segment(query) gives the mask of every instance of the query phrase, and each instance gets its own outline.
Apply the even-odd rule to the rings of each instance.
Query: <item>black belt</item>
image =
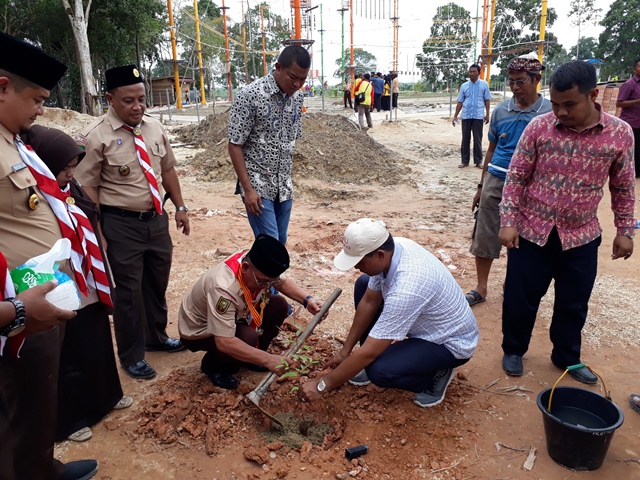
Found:
[[[106,205],[100,205],[100,209],[102,213],[112,214],[117,216],[126,217],[137,218],[138,220],[147,221],[152,219],[159,215],[155,209],[151,209],[146,211],[132,211],[110,206]]]

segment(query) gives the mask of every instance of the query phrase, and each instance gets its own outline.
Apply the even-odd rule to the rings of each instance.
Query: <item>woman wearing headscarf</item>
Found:
[[[69,135],[57,129],[34,125],[28,133],[20,137],[29,145],[50,171],[36,177],[40,188],[46,193],[48,188],[50,201],[67,210],[74,223],[73,233],[77,236],[76,253],[80,260],[81,272],[73,271],[77,282],[84,283],[84,293],[81,297],[81,307],[74,318],[67,322],[61,354],[58,388],[58,419],[56,440],[70,439],[76,441],[85,441],[92,437],[91,426],[99,421],[113,409],[128,408],[132,403],[132,399],[123,395],[115,360],[109,317],[112,309],[110,275],[98,232],[99,214],[98,208],[73,177],[74,169],[86,154]],[[54,177],[61,192],[55,190]]]

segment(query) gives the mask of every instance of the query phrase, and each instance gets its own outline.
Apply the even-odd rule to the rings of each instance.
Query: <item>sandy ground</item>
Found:
[[[509,378],[501,371],[501,286],[506,264],[504,256],[494,263],[487,301],[473,308],[482,334],[475,357],[458,371],[443,403],[433,409],[418,409],[408,392],[344,385],[313,405],[299,404],[291,390],[298,379],[275,384],[260,403],[270,413],[287,412],[332,426],[335,434],[325,437],[324,445],[295,448],[263,438],[270,424],[241,398],[260,381],[262,374],[241,370],[239,392],[226,392],[213,387],[199,371],[200,354],[185,352],[173,354],[149,353],[147,358],[160,374],[152,381],[138,381],[121,374],[124,391],[136,400],[130,410],[114,412],[94,428],[94,437],[86,443],[63,442],[56,447],[56,455],[63,460],[95,458],[100,461],[99,479],[314,479],[319,478],[412,479],[640,479],[640,415],[630,409],[626,400],[631,392],[640,392],[637,363],[640,290],[640,251],[627,261],[609,259],[614,231],[608,195],[598,212],[605,232],[599,255],[599,273],[584,334],[583,360],[603,376],[614,400],[624,412],[625,422],[614,436],[603,466],[597,472],[573,472],[556,464],[547,453],[542,415],[536,404],[537,393],[553,384],[561,373],[551,365],[548,329],[553,299],[551,293],[543,300],[530,350],[525,357],[525,376]],[[342,162],[360,162],[363,182],[345,184],[336,179],[315,179],[312,171],[294,177],[297,191],[288,244],[293,263],[289,275],[319,298],[327,298],[336,287],[344,292],[309,342],[314,358],[322,359],[341,346],[335,338],[345,338],[352,316],[352,286],[357,272],[339,272],[331,263],[341,247],[341,235],[348,222],[367,216],[384,219],[393,235],[413,238],[434,253],[447,265],[465,292],[475,286],[474,260],[468,251],[473,220],[470,207],[481,172],[476,168],[457,169],[460,131],[447,121],[448,105],[431,108],[426,104],[419,107],[405,106],[397,123],[384,122],[384,113],[374,113],[374,127],[366,135],[388,148],[391,162],[402,159],[402,167],[410,167],[397,183],[379,182],[375,168],[367,168],[366,156],[345,155]],[[176,317],[180,299],[202,272],[235,250],[251,245],[252,235],[239,198],[233,195],[233,179],[213,181],[192,161],[200,150],[184,146],[177,148],[183,193],[191,209],[192,235],[185,237],[172,230],[175,248],[168,298],[171,334],[177,335]],[[367,443],[370,452],[354,462],[344,459],[344,448]],[[337,102],[327,102],[327,114],[348,115]],[[522,467],[531,449],[536,448],[534,466],[529,472]],[[331,145],[331,131],[312,132]],[[302,313],[296,322],[305,324],[310,315]],[[583,387],[569,378],[562,384]],[[600,386],[584,387],[599,392]]]

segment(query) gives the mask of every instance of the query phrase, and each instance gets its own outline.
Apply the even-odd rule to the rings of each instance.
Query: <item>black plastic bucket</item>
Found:
[[[550,413],[547,409],[552,388],[541,391],[537,398],[537,404],[542,413],[548,453],[553,460],[563,466],[579,471],[595,470],[601,467],[616,429],[622,425],[624,418],[621,409],[611,401],[601,395],[585,389],[573,387],[556,387],[553,394]]]

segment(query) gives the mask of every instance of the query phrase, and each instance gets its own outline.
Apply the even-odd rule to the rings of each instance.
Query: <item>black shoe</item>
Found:
[[[208,375],[213,384],[221,388],[231,390],[237,388],[240,382],[236,379],[233,375],[225,373],[213,373]]]
[[[511,354],[504,354],[502,361],[502,367],[506,374],[512,376],[523,376],[523,364],[522,357],[517,355]]]
[[[155,352],[166,352],[171,353],[180,351],[185,349],[185,346],[181,343],[180,339],[168,338],[164,343],[156,345],[146,345],[146,351]]]
[[[568,374],[575,380],[582,383],[587,384],[596,384],[599,378],[594,374],[593,374],[589,368],[585,366],[574,370],[569,370]],[[557,364],[551,360],[555,367],[564,371],[567,367],[562,367]]]
[[[93,478],[96,474],[98,470],[98,462],[95,460],[81,460],[77,461],[74,461],[64,464],[62,474],[57,480],[87,480]]]
[[[127,374],[134,378],[141,379],[150,379],[156,376],[156,372],[144,359],[132,365],[121,365]]]
[[[268,368],[261,365],[246,362],[242,362],[242,366],[252,371],[256,372],[260,372],[265,373],[263,372],[267,372],[270,370]]]

